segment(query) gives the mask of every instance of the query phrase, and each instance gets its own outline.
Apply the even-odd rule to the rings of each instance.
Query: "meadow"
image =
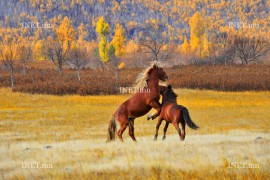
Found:
[[[163,123],[159,132],[159,137],[158,141],[153,141],[155,130],[156,121],[147,121],[145,116],[135,120],[135,132],[138,142],[134,143],[129,136],[127,130],[123,136],[126,143],[122,143],[118,140],[106,144],[108,122],[112,114],[121,103],[128,98],[130,94],[95,96],[66,95],[62,96],[17,93],[7,88],[0,88],[0,95],[0,179],[78,179],[157,179],[218,179],[266,179],[270,177],[270,139],[269,125],[270,121],[270,92],[254,92],[250,91],[242,92],[221,92],[205,90],[175,89],[178,96],[178,103],[187,107],[194,122],[201,127],[197,131],[187,128],[186,140],[181,142],[173,127],[169,126],[166,141],[162,141]],[[32,162],[47,165],[46,168],[25,168],[24,164]],[[247,165],[236,168],[230,165],[236,162]],[[252,168],[247,168],[249,164]]]

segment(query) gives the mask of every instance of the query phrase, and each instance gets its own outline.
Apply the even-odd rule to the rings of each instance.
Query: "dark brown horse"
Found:
[[[179,135],[181,140],[184,140],[186,135],[185,128],[186,123],[190,128],[195,129],[195,130],[199,128],[191,119],[189,115],[188,109],[186,107],[179,105],[177,105],[177,96],[172,89],[172,88],[171,84],[167,87],[163,87],[160,91],[162,95],[162,107],[161,112],[158,118],[158,122],[156,126],[156,133],[154,139],[155,140],[157,140],[159,127],[164,119],[166,122],[166,124],[164,128],[164,133],[163,140],[167,139],[166,138],[166,133],[169,123],[172,123],[177,131]],[[182,129],[182,134],[178,124],[181,123]]]
[[[120,140],[123,142],[122,135],[126,128],[129,127],[129,134],[133,141],[137,141],[134,135],[134,122],[135,118],[142,116],[146,114],[153,108],[158,111],[151,116],[152,119],[157,118],[161,110],[161,104],[159,103],[160,95],[159,84],[159,80],[165,81],[168,77],[162,68],[156,63],[152,64],[147,70],[139,75],[137,79],[137,87],[141,90],[135,94],[130,98],[119,106],[119,107],[113,115],[109,124],[108,131],[108,141],[114,140],[116,133],[116,120],[120,124],[120,128],[117,133]]]

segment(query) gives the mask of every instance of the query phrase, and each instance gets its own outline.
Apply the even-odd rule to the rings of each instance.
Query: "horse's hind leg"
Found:
[[[185,125],[186,125],[184,121],[182,121],[181,124],[182,129],[182,133],[180,137],[182,141],[183,139],[184,141],[186,133],[185,130]]]
[[[135,118],[129,118],[129,134],[133,141],[137,141],[134,134],[134,122]]]
[[[171,123],[175,126],[175,128],[177,131],[182,141],[181,135],[181,131],[179,127],[179,124],[175,122]]]
[[[117,132],[119,138],[121,142],[124,142],[122,136],[123,132],[124,132],[128,125],[129,124],[125,124],[121,125],[120,129],[118,130],[118,134]]]
[[[118,118],[119,120],[120,125],[120,129],[118,130],[117,134],[120,140],[120,141],[124,142],[122,136],[123,133],[129,124],[128,118]]]
[[[164,134],[162,140],[165,140],[166,138],[166,134],[169,123],[170,122],[166,122],[166,124],[163,131],[164,131]]]

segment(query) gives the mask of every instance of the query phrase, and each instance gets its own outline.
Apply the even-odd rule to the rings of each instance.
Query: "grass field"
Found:
[[[228,92],[204,91],[181,89],[176,90],[178,97],[178,103],[187,107],[194,122],[201,127],[196,131],[187,128],[186,140],[181,142],[174,129],[170,124],[166,141],[161,140],[164,123],[160,129],[158,141],[153,141],[155,130],[156,121],[147,121],[145,116],[135,120],[135,134],[139,143],[133,143],[127,132],[124,133],[125,143],[116,142],[106,143],[108,120],[119,105],[131,95],[95,96],[82,96],[70,95],[66,96],[34,95],[13,92],[9,89],[1,88],[0,94],[0,179],[56,178],[61,179],[65,178],[116,179],[194,179],[198,178],[223,179],[266,179],[270,177],[270,92]],[[23,168],[23,163],[37,162],[41,164],[51,164],[53,168]],[[233,161],[247,165],[258,165],[258,168],[230,168]]]

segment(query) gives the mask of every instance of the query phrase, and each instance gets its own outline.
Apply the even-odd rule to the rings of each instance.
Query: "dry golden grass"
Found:
[[[188,90],[186,89],[176,90],[178,97],[178,103],[187,107],[194,122],[201,127],[198,131],[187,129],[186,141],[181,142],[173,127],[169,125],[167,140],[161,141],[163,126],[161,126],[157,143],[153,141],[155,130],[156,121],[147,121],[145,116],[135,121],[135,134],[139,142],[134,144],[128,135],[127,130],[124,134],[125,143],[116,142],[110,143],[105,143],[107,134],[107,126],[110,117],[119,105],[131,95],[99,96],[64,96],[34,95],[19,93],[14,93],[9,89],[0,89],[0,179],[14,178],[19,179],[39,178],[68,179],[72,178],[95,179],[190,179],[205,178],[214,179],[218,178],[225,179],[269,179],[270,155],[269,129],[270,119],[270,92],[225,92]],[[53,163],[53,169],[45,169],[21,168],[23,162]],[[240,162],[260,164],[260,168],[250,169],[246,168],[242,169],[228,168],[230,162]],[[263,138],[255,141],[259,136]]]

